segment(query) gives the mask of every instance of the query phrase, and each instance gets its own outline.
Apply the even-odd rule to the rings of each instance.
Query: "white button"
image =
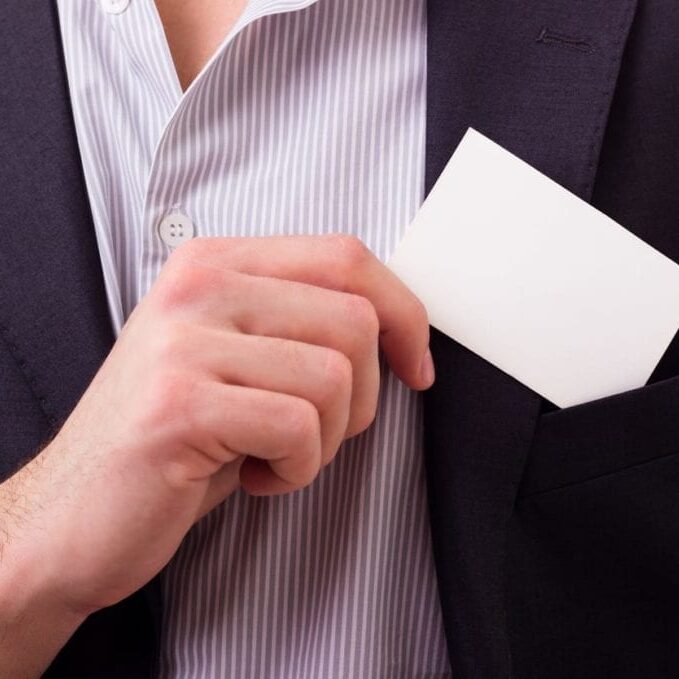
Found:
[[[173,248],[193,238],[195,230],[192,222],[185,214],[176,211],[169,214],[162,219],[159,225],[159,234],[164,243]]]
[[[104,11],[111,14],[119,14],[125,11],[128,7],[130,3],[130,0],[100,0],[101,5]]]

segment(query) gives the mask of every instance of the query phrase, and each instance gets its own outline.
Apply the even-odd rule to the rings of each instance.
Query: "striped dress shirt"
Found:
[[[192,236],[252,236],[345,233],[359,236],[380,259],[387,260],[423,199],[424,172],[426,33],[425,0],[251,0],[219,49],[187,90],[182,92],[154,0],[58,0],[68,77],[79,144],[114,328],[117,332],[153,283],[174,245]],[[450,677],[430,542],[422,458],[421,402],[383,366],[380,404],[375,424],[364,434],[349,441],[311,487],[283,497],[253,498],[238,491],[191,530],[163,575],[163,635],[160,670],[163,677],[385,677]]]

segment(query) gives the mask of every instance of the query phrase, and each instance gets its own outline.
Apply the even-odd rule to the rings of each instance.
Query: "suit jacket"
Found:
[[[432,536],[450,661],[456,679],[655,677],[679,677],[679,353],[673,346],[648,387],[563,410],[550,407],[533,392],[436,331],[431,340],[439,378],[425,398],[425,447]],[[468,126],[473,126],[617,220],[670,257],[679,259],[679,3],[665,0],[428,0],[427,187],[431,186]],[[113,343],[97,250],[72,120],[54,3],[43,0],[2,0],[0,16],[0,378],[0,478],[11,474],[43,445],[69,413]],[[156,581],[123,603],[89,617],[47,673],[53,677],[152,677],[156,668],[160,604]]]

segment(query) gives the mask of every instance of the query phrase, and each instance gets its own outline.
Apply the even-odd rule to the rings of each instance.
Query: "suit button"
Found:
[[[174,211],[163,218],[160,222],[158,230],[160,237],[165,244],[173,248],[193,238],[195,231],[193,222],[184,214],[178,211]]]
[[[119,14],[125,11],[128,7],[130,3],[130,0],[100,0],[101,8],[108,13],[113,14]]]

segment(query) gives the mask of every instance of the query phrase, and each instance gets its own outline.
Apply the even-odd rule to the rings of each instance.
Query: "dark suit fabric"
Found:
[[[436,331],[432,339],[438,382],[425,398],[425,445],[432,538],[451,665],[455,679],[666,678],[679,676],[679,455],[679,342],[671,348],[648,387],[562,411]],[[467,127],[473,126],[599,208],[679,262],[679,6],[672,0],[428,0],[427,188],[433,184]],[[49,439],[74,406],[113,342],[95,241],[74,132],[54,4],[38,0],[5,0],[0,8],[0,148],[0,187],[0,479],[11,474]],[[160,610],[157,581],[120,605],[94,615],[78,631],[47,674],[52,677],[154,677],[158,648]]]
[[[516,677],[679,677],[679,419],[679,344],[676,339],[652,378],[652,386],[590,404],[544,415],[538,426],[517,507],[510,526],[507,577],[507,610]],[[594,204],[675,261],[679,261],[679,82],[671,76],[669,64],[679,58],[679,6],[669,2],[639,3],[609,118],[593,194]]]

